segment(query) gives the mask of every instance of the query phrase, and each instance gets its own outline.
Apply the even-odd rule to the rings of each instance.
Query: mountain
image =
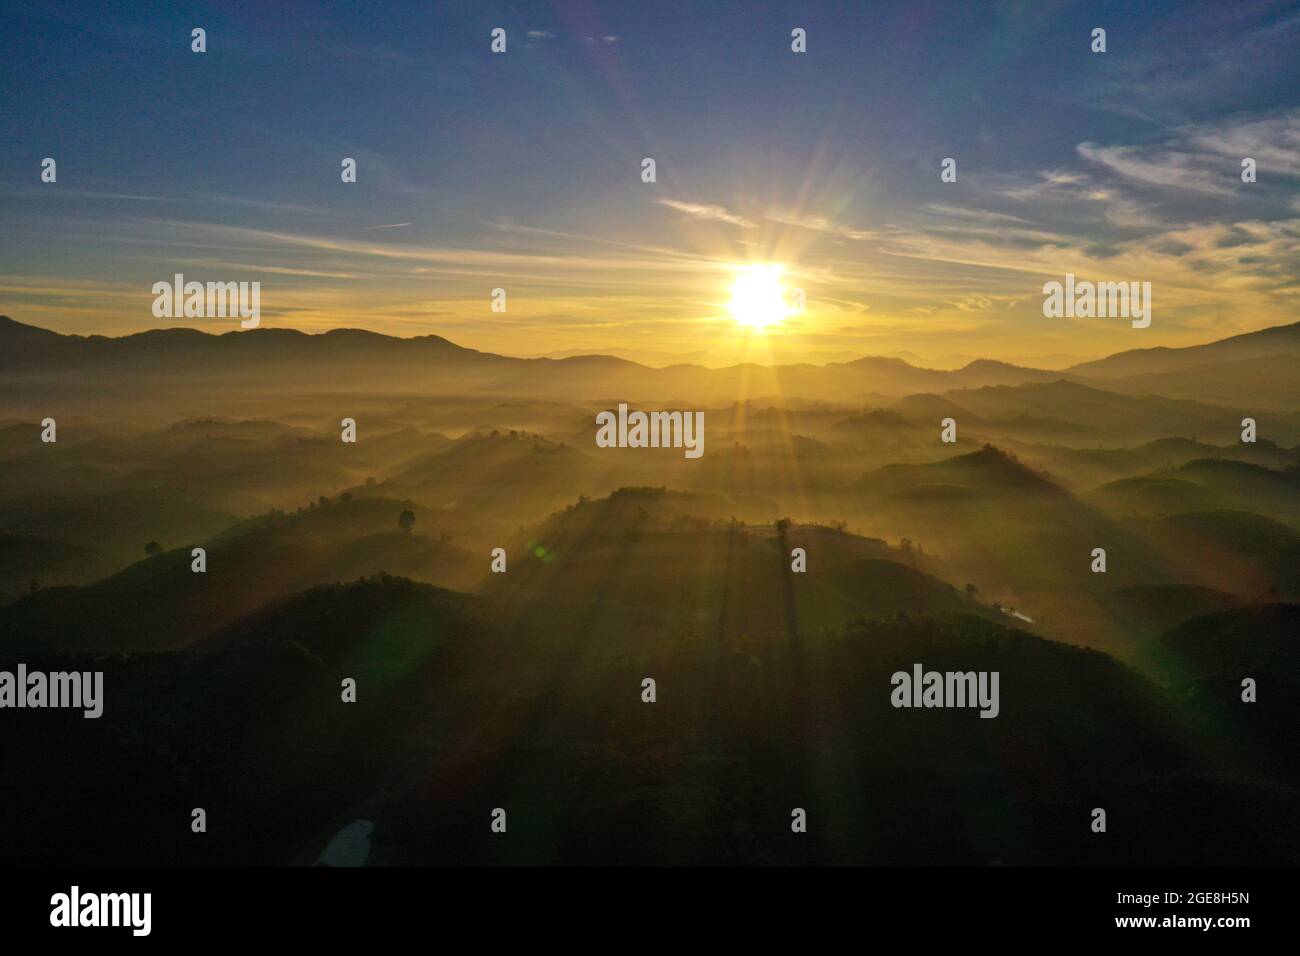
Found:
[[[951,414],[962,424],[957,408],[965,410],[983,427],[994,425],[1025,436],[1041,435],[1052,439],[1066,433],[1086,441],[1102,438],[1147,441],[1172,435],[1219,435],[1223,441],[1240,433],[1239,417],[1213,405],[1149,394],[1137,397],[1058,378],[1054,380],[1011,386],[994,386],[946,392],[942,397],[955,407]]]
[[[34,536],[91,547],[113,559],[119,568],[139,558],[146,543],[152,540],[162,542],[190,540],[201,541],[229,526],[235,519],[231,513],[205,504],[187,491],[146,485],[129,490],[68,494],[52,490],[37,494],[23,494],[0,501],[0,527],[9,533]]]
[[[1300,405],[1300,377],[1296,373],[1300,352],[1280,352],[1213,364],[1197,365],[1172,371],[1150,372],[1119,377],[1089,378],[1084,380],[1127,394],[1156,394],[1173,398],[1198,399],[1213,396],[1216,403],[1232,406],[1251,414],[1260,421],[1262,435],[1277,434],[1278,412],[1290,412]],[[1288,427],[1283,434],[1293,437],[1297,432]]]
[[[1109,595],[1113,589],[1179,583],[1171,564],[1142,536],[1002,450],[992,447],[923,464],[894,464],[865,473],[853,486],[847,515],[868,532],[889,538],[907,536],[909,545],[941,561],[949,580],[973,583],[986,600],[1026,615],[1040,633],[1125,656],[1139,637],[1150,637],[1143,622],[1130,619]],[[1104,574],[1090,571],[1094,548],[1105,548],[1108,568]]]
[[[0,609],[0,644],[8,654],[38,651],[155,651],[190,647],[214,631],[275,600],[313,586],[387,573],[445,585],[465,586],[481,574],[482,561],[444,537],[398,532],[396,517],[411,502],[342,500],[322,503],[298,514],[273,514],[254,519],[202,544],[206,551],[206,572],[194,573],[189,545],[148,558],[91,585],[42,588]],[[416,526],[432,526],[436,515],[419,509]]]
[[[1075,365],[1067,370],[1070,374],[1096,378],[1114,378],[1175,372],[1198,367],[1245,360],[1271,359],[1281,353],[1300,356],[1300,322],[1272,327],[1200,345],[1180,348],[1158,347],[1125,351],[1105,358]]]
[[[273,382],[277,388],[309,388],[327,382],[341,392],[352,388],[410,394],[463,391],[504,395],[564,394],[568,398],[662,402],[669,396],[705,405],[734,401],[737,396],[797,396],[807,399],[863,402],[880,395],[893,396],[1051,383],[1058,380],[1118,382],[1124,392],[1140,387],[1131,379],[1249,360],[1275,360],[1278,353],[1300,353],[1300,324],[1277,327],[1191,348],[1138,350],[1087,363],[1060,373],[977,359],[952,372],[922,368],[898,358],[870,357],[819,365],[805,363],[766,365],[749,363],[719,368],[682,364],[653,368],[609,355],[579,355],[563,358],[515,358],[464,348],[436,335],[401,339],[351,328],[311,335],[284,327],[208,333],[192,328],[161,329],[120,337],[60,335],[0,316],[0,371],[29,395],[53,391],[90,395],[110,382],[120,397],[144,401],[162,385],[173,391],[178,402],[200,388],[226,394]],[[1284,373],[1269,373],[1280,393],[1266,401],[1270,408],[1286,404],[1295,383]],[[1174,397],[1197,394],[1184,376],[1164,383]],[[1145,380],[1145,390],[1158,393],[1161,382]],[[1213,373],[1231,380],[1232,368]],[[1232,400],[1250,398],[1250,394],[1235,391]]]
[[[1045,382],[1060,379],[1063,375],[1058,372],[1027,368],[1003,362],[985,359],[978,359],[970,362],[952,373],[966,389],[1000,385],[1018,385],[1033,382]]]
[[[524,533],[510,549],[514,557],[507,575],[487,575],[484,592],[523,616],[545,606],[549,618],[589,631],[619,633],[627,640],[644,636],[694,635],[712,640],[771,639],[841,627],[854,618],[891,617],[898,613],[954,612],[995,616],[948,584],[905,562],[915,558],[880,541],[816,526],[744,526],[727,521],[724,502],[708,497],[649,488],[622,488],[605,498],[579,502]],[[817,573],[795,573],[791,567],[791,550],[801,546]]]
[[[110,572],[115,564],[109,557],[97,549],[33,535],[0,533],[0,606],[24,594],[43,587],[86,583]]]
[[[1263,516],[1245,511],[1207,511],[1164,515],[1143,519],[1135,530],[1158,547],[1170,562],[1182,570],[1187,579],[1202,582],[1205,586],[1260,600],[1300,600],[1300,531]]]
[[[136,655],[96,660],[113,692],[100,722],[23,711],[0,727],[3,753],[62,795],[52,801],[46,788],[0,788],[0,819],[23,823],[5,828],[7,857],[16,862],[269,864],[313,860],[343,820],[373,820],[375,863],[618,863],[1130,864],[1153,858],[1184,863],[1295,863],[1300,845],[1287,778],[1259,776],[1242,753],[1206,746],[1180,699],[1105,654],[1061,645],[969,615],[921,615],[863,622],[791,643],[753,632],[720,647],[679,632],[568,629],[552,618],[546,600],[517,628],[494,624],[492,602],[388,576],[288,595],[220,630],[185,654]],[[891,706],[891,674],[919,663],[931,670],[999,673],[998,719],[981,720],[975,708],[901,709]],[[198,793],[224,839],[197,842],[183,825]],[[1126,840],[1096,840],[1087,825],[1092,806],[1132,826]],[[88,806],[96,792],[126,788],[149,799],[111,801],[93,814],[68,814],[67,806]],[[483,822],[492,806],[508,809],[511,840],[494,839]],[[818,825],[803,838],[789,836],[789,806],[803,807]],[[658,703],[643,703],[640,686],[648,674],[658,681]],[[355,703],[340,699],[347,679],[355,681]]]
[[[1186,621],[1163,636],[1159,643],[1163,655],[1193,678],[1202,679],[1224,674],[1254,676],[1259,683],[1275,681],[1293,685],[1300,684],[1300,615],[1300,603],[1272,603],[1216,613]]]
[[[104,671],[106,702],[102,719],[85,721],[79,713],[25,711],[0,725],[0,753],[21,767],[39,767],[50,787],[0,787],[0,820],[24,820],[24,827],[5,826],[6,861],[92,862],[283,864],[303,855],[309,864],[348,808],[383,791],[451,746],[449,734],[472,732],[508,687],[510,676],[485,656],[489,649],[508,656],[511,652],[482,619],[477,599],[399,578],[380,577],[288,595],[218,631],[184,654],[139,654],[77,659],[37,652],[50,668],[77,665]],[[174,811],[202,804],[227,833],[223,840],[195,842],[188,828],[170,825]],[[97,807],[83,825],[69,826],[68,806]],[[139,799],[94,802],[104,788],[139,794]],[[342,678],[356,681],[356,703],[341,703]]]
[[[1284,471],[1267,468],[1250,462],[1219,459],[1197,459],[1185,464],[1174,473],[1175,477],[1193,482],[1214,493],[1232,509],[1251,512],[1269,517],[1300,530],[1300,468],[1293,467]]]

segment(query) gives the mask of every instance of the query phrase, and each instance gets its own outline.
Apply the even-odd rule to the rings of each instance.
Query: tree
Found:
[[[161,554],[163,549],[157,541],[150,541],[145,545],[144,550],[147,555],[152,557]]]
[[[975,600],[978,593],[978,587],[972,583],[967,583],[965,586],[965,592],[968,599]]]
[[[410,533],[415,523],[416,518],[412,510],[406,509],[401,512],[398,519],[398,523],[401,530],[406,533]]]

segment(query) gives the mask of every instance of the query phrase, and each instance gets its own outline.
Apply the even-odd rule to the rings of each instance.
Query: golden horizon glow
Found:
[[[757,264],[741,267],[732,287],[732,297],[728,307],[731,314],[738,324],[751,331],[765,331],[781,324],[790,312],[786,305],[785,290],[780,280],[784,267],[774,264]]]

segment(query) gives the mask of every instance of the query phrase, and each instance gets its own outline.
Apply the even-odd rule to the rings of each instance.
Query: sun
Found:
[[[783,269],[781,265],[760,264],[741,267],[733,285],[729,310],[738,324],[752,330],[764,330],[780,325],[789,313],[785,299],[785,290],[780,280]]]

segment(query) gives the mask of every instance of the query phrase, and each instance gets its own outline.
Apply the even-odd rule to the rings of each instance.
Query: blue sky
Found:
[[[1295,319],[1300,281],[1300,3],[865,2],[852,3],[517,3],[4,5],[0,56],[0,313],[65,332],[117,334],[176,322],[152,317],[150,285],[181,271],[190,279],[262,281],[263,323],[307,330],[353,325],[401,335],[438,333],[470,346],[514,354],[606,350],[650,360],[824,359],[897,352],[935,363],[975,354],[1024,361],[1090,357],[1123,348],[1188,344]],[[1044,320],[1041,284],[1065,274],[1154,283],[1153,326],[1139,332],[1116,320]],[[739,265],[775,262],[809,307],[762,336],[738,329],[726,306]],[[1240,157],[1258,160],[1258,183],[1240,182]],[[358,183],[340,183],[341,158],[358,159]],[[808,53],[790,52],[791,28],[807,29]],[[58,183],[40,183],[40,161],[57,159]],[[957,159],[958,182],[939,182],[942,158]],[[207,53],[190,53],[190,29],[207,30]],[[489,52],[492,28],[507,30],[507,53]],[[1092,28],[1107,30],[1107,53],[1089,51]],[[507,312],[489,310],[494,287],[508,290]],[[640,161],[656,159],[657,183],[641,182]]]

